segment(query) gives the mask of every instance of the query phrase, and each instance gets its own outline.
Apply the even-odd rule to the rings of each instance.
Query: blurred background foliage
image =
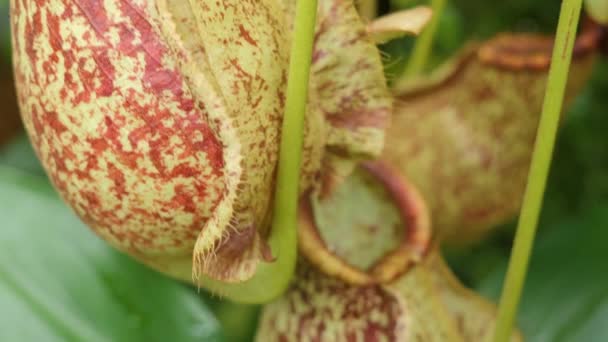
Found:
[[[248,341],[254,334],[258,307],[230,304],[158,275],[124,257],[96,239],[73,215],[54,194],[20,126],[10,70],[10,39],[8,29],[8,0],[0,0],[0,263],[0,340],[13,341],[46,340],[91,340],[142,341],[163,340]],[[608,170],[608,64],[604,58],[597,66],[592,80],[570,109],[560,133],[541,220],[541,225],[519,316],[519,324],[529,341],[608,341]],[[561,3],[553,0],[450,0],[441,20],[429,68],[436,66],[460,48],[466,41],[486,39],[501,31],[553,32]],[[452,266],[465,283],[492,299],[498,298],[509,254],[514,222],[486,241],[466,249],[446,251]],[[402,74],[413,42],[413,38],[404,38],[382,46],[389,79]],[[382,13],[426,3],[418,0],[380,1]]]

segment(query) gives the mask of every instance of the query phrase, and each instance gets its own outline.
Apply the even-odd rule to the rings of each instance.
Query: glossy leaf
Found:
[[[32,147],[26,135],[24,134],[16,137],[4,145],[0,147],[0,165],[5,165],[33,175],[37,175],[45,178],[44,170],[36,156]]]
[[[565,217],[578,214],[582,211],[608,198],[608,150],[605,137],[605,133],[608,128],[608,117],[606,113],[606,94],[608,90],[608,61],[603,58],[593,71],[593,78],[586,90],[577,100],[572,107],[557,144],[553,170],[550,179],[544,214],[545,221],[558,222]]]
[[[0,215],[3,223],[0,232],[0,325],[0,340],[7,341],[162,341],[173,340],[184,341],[219,340],[218,324],[204,306],[193,290],[157,274],[113,250],[87,230],[54,194],[53,190],[43,178],[24,174],[5,167],[0,167]]]
[[[532,256],[528,279],[525,287],[518,321],[527,341],[535,342],[548,341],[572,342],[581,341],[602,341],[608,339],[608,275],[606,265],[608,258],[608,251],[605,247],[608,236],[608,205],[604,203],[562,222],[543,227],[545,231],[539,238],[535,251]],[[505,262],[479,284],[479,289],[485,294],[494,298],[498,296],[506,267]]]

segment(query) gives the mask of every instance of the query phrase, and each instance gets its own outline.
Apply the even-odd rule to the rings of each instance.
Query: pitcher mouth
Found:
[[[401,239],[396,247],[386,253],[366,269],[356,266],[347,260],[334,253],[323,238],[318,223],[315,218],[315,210],[313,204],[314,193],[310,191],[304,194],[300,202],[298,235],[300,251],[310,262],[323,272],[351,284],[364,285],[388,283],[394,280],[406,272],[426,255],[432,244],[431,224],[429,212],[422,197],[416,188],[388,164],[380,161],[364,162],[358,166],[359,170],[368,175],[384,189],[391,203],[399,213],[400,229],[404,230]]]
[[[549,68],[551,61],[554,41],[554,37],[539,34],[521,33],[516,34],[510,33],[503,33],[490,40],[482,45],[477,52],[478,58],[484,63],[509,70],[545,70]],[[574,45],[573,56],[574,59],[582,58],[596,51],[603,36],[602,27],[591,19],[587,19],[582,25],[580,34],[576,38]]]

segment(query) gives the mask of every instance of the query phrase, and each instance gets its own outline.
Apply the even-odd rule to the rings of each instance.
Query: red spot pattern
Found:
[[[83,219],[105,237],[118,242],[121,247],[139,252],[171,250],[191,250],[195,238],[221,198],[224,162],[222,146],[213,128],[206,120],[205,108],[195,102],[158,32],[147,19],[149,8],[140,6],[131,0],[116,0],[118,13],[109,13],[102,2],[91,0],[61,0],[63,7],[61,11],[48,0],[15,0],[12,11],[15,40],[16,74],[24,120],[40,157],[52,180],[63,196]],[[174,217],[185,216],[184,223]]]
[[[243,26],[244,25],[239,25],[239,29],[241,37],[250,44],[256,47],[258,46],[256,41],[252,38],[250,34]]]
[[[266,307],[261,322],[261,329],[274,335],[263,335],[270,340],[286,341],[291,340],[320,342],[325,341],[398,341],[405,335],[403,318],[405,314],[404,309],[396,298],[378,286],[353,286],[327,276],[307,266],[301,266],[298,271],[297,280],[292,287],[282,298]],[[277,324],[277,320],[281,320],[282,324]]]

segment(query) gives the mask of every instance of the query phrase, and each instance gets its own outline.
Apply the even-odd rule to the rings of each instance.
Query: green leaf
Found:
[[[550,227],[545,227],[544,236],[540,237],[533,256],[518,321],[527,342],[546,341],[608,341],[608,268],[606,264],[608,253],[606,246],[608,239],[608,203],[593,209],[586,210],[579,217],[575,217]],[[506,268],[506,261],[479,284],[479,290],[489,297],[497,298]]]
[[[7,144],[0,147],[0,165],[6,165],[34,175],[45,176],[45,173],[40,163],[35,154],[30,142],[25,134],[23,134],[9,141]]]
[[[0,233],[0,326],[0,341],[219,341],[218,324],[193,290],[160,275],[136,263],[127,257],[113,250],[96,237],[63,205],[43,178],[27,175],[0,165],[0,215],[2,222]]]
[[[560,140],[556,149],[556,154],[546,200],[545,209],[543,218],[556,221],[565,213],[569,214],[579,212],[583,209],[608,198],[608,141],[605,136],[608,128],[608,117],[606,113],[608,85],[608,61],[604,59],[599,62],[593,72],[594,77],[584,93],[579,96],[567,115],[566,124],[560,134]]]

